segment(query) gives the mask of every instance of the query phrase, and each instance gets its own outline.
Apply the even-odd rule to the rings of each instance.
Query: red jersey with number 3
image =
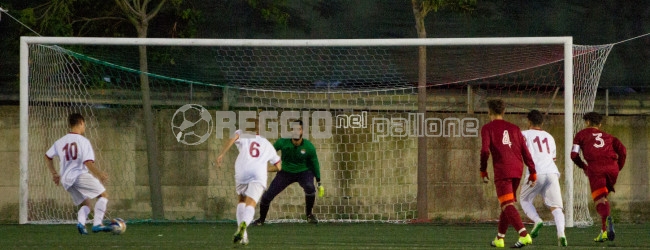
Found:
[[[275,164],[281,160],[273,146],[267,139],[260,136],[244,133],[240,129],[235,132],[240,137],[234,142],[240,152],[235,163],[235,180],[237,184],[245,184],[253,182],[261,183],[266,188],[268,173],[267,163]]]
[[[480,170],[485,172],[487,168],[487,161],[491,153],[493,159],[494,177],[495,180],[512,178],[522,178],[523,168],[524,161],[529,168],[529,173],[536,173],[535,166],[530,153],[526,147],[525,140],[520,129],[515,125],[504,120],[494,120],[484,125],[481,129],[482,147],[481,149]]]
[[[626,156],[626,149],[622,143],[615,137],[596,128],[585,128],[575,135],[573,142],[572,154],[577,154],[581,149],[583,157],[587,162],[588,168],[592,170],[611,168],[619,168],[617,161],[622,160],[624,165],[624,160]]]

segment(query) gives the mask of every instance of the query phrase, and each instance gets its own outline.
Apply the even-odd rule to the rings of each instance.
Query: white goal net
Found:
[[[314,212],[321,221],[370,221],[407,222],[418,218],[418,201],[427,204],[427,216],[434,221],[488,221],[497,219],[499,210],[493,185],[482,185],[479,176],[480,127],[488,121],[485,100],[492,98],[503,98],[507,104],[507,119],[525,128],[525,113],[535,108],[547,115],[546,128],[558,141],[558,165],[565,174],[564,192],[568,226],[590,225],[588,186],[582,173],[574,170],[568,155],[574,130],[581,128],[580,115],[593,109],[598,80],[611,46],[576,46],[567,38],[405,39],[369,40],[247,40],[23,37],[21,51],[21,223],[65,223],[75,221],[76,209],[64,189],[53,185],[42,156],[55,140],[67,133],[66,116],[74,112],[84,114],[87,124],[86,135],[95,148],[97,166],[110,174],[106,187],[109,194],[108,217],[119,217],[131,220],[151,220],[157,205],[167,221],[217,221],[234,219],[236,200],[233,168],[237,152],[233,148],[220,168],[215,165],[218,152],[233,131],[223,127],[225,114],[239,114],[243,111],[270,111],[307,121],[305,136],[316,145],[325,197],[317,198]],[[272,201],[267,222],[291,222],[304,220],[304,192],[294,183]],[[142,80],[147,75],[156,153],[153,160],[160,173],[160,186],[152,186],[146,135]],[[426,115],[418,113],[418,46],[428,46]],[[427,197],[417,197],[418,135],[427,137]],[[148,71],[141,72],[137,45],[148,45]],[[288,119],[269,119],[281,129]],[[152,194],[156,189],[162,194],[157,202]],[[266,132],[279,134],[277,130],[267,127]]]

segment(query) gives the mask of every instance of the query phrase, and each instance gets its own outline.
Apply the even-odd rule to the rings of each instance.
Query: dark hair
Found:
[[[71,128],[74,127],[79,124],[83,121],[85,121],[84,117],[81,114],[77,113],[72,113],[74,114],[70,114],[68,118],[69,127]]]
[[[589,112],[584,115],[583,118],[584,121],[588,121],[592,124],[590,125],[600,125],[602,121],[602,117],[599,113],[595,112]]]
[[[537,110],[532,110],[527,114],[527,118],[532,124],[537,126],[542,125],[543,121],[543,116],[541,112]]]
[[[504,114],[505,110],[505,103],[500,99],[494,99],[492,100],[488,100],[487,102],[489,110],[494,114]]]
[[[299,119],[300,120],[296,120],[292,122],[292,124],[295,123],[297,123],[302,129],[303,125],[303,121]]]

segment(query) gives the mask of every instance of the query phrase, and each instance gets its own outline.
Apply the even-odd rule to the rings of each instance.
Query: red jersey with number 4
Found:
[[[591,170],[610,168],[614,168],[621,169],[625,163],[626,153],[626,149],[619,139],[596,128],[585,128],[576,134],[573,141],[572,158],[576,157],[580,150],[582,150],[582,154],[587,163],[588,168]]]
[[[487,170],[487,161],[491,153],[493,159],[494,177],[495,180],[512,178],[521,178],[523,171],[523,165],[525,161],[530,173],[536,173],[535,166],[530,153],[526,147],[525,140],[520,129],[515,125],[504,120],[494,120],[484,125],[481,129],[482,146],[481,150],[480,169],[482,172]]]

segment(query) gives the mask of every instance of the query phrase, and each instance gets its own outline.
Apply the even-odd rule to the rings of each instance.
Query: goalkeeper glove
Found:
[[[481,176],[484,183],[488,183],[489,181],[488,173],[484,171],[479,172],[481,173]]]
[[[322,184],[319,181],[318,183],[318,188],[317,186],[318,193],[318,197],[322,198],[324,195],[324,187],[320,185]]]

